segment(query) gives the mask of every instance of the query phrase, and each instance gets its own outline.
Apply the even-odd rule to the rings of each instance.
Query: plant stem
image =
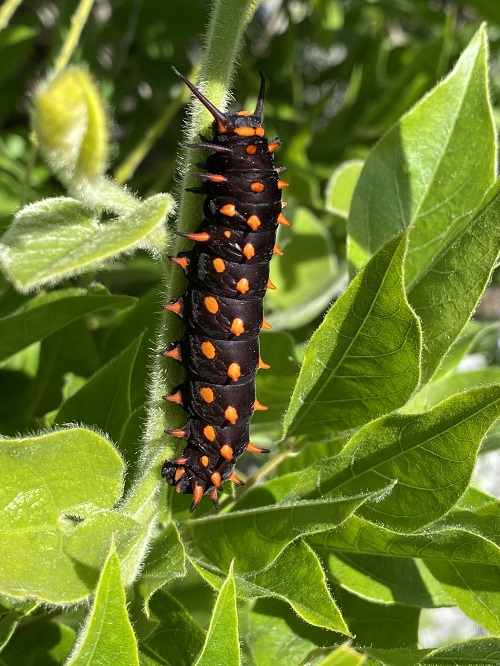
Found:
[[[161,396],[179,380],[179,369],[175,361],[166,360],[157,354],[152,363],[148,411],[139,479],[134,485],[124,503],[123,510],[131,515],[140,511],[146,501],[154,501],[162,482],[160,472],[162,461],[173,454],[175,446],[169,443],[164,434],[167,418],[175,419],[177,414],[170,404],[166,405]],[[204,93],[218,108],[223,108],[226,95],[241,45],[245,28],[259,0],[214,0],[213,7],[205,41],[200,86]],[[196,101],[192,101],[187,129],[179,162],[183,172],[177,229],[192,230],[198,227],[202,219],[202,204],[199,197],[189,194],[185,196],[184,188],[193,185],[192,165],[200,159],[201,151],[188,150],[187,145],[201,132],[207,131],[213,120],[208,112]],[[171,300],[183,292],[184,278],[178,268],[168,261],[166,254],[161,259],[164,268],[165,302]],[[165,348],[167,344],[179,336],[180,328],[176,316],[167,312],[157,334],[158,350]],[[186,240],[176,237],[173,247],[169,247],[169,253],[174,255],[186,248]]]
[[[71,20],[71,25],[68,33],[54,65],[53,72],[54,77],[67,67],[70,59],[79,41],[80,36],[88,18],[90,12],[95,0],[81,0],[79,5]]]
[[[12,16],[16,10],[22,2],[22,0],[6,0],[0,8],[0,31],[4,29],[9,23]]]

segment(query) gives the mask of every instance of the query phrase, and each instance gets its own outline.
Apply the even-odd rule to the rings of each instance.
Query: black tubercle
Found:
[[[234,474],[235,463],[245,451],[268,452],[249,443],[249,428],[254,409],[264,409],[255,399],[255,375],[259,367],[267,367],[259,359],[259,335],[263,322],[263,299],[268,283],[270,258],[277,251],[275,241],[281,207],[281,182],[274,166],[273,152],[280,140],[267,141],[261,124],[265,91],[265,80],[263,74],[255,112],[225,113],[220,111],[185,77],[174,69],[176,73],[214,117],[214,135],[212,140],[200,135],[200,142],[191,144],[192,148],[202,148],[212,151],[200,166],[207,171],[198,175],[201,185],[188,191],[205,194],[204,217],[195,233],[178,233],[196,242],[193,249],[173,259],[185,270],[189,285],[182,297],[164,307],[181,317],[186,326],[182,339],[168,347],[163,354],[180,362],[186,371],[185,381],[165,398],[181,405],[189,415],[186,426],[165,432],[186,439],[186,447],[179,457],[163,464],[161,476],[179,492],[194,495],[190,511],[195,509],[204,494],[209,495],[218,510],[217,492],[225,480],[242,483]]]

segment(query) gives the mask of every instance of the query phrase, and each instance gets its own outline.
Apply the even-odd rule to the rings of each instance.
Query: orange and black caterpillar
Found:
[[[234,474],[235,463],[244,452],[269,453],[267,449],[256,447],[249,440],[249,424],[255,410],[266,409],[255,398],[255,378],[257,369],[269,367],[259,357],[259,335],[261,328],[270,328],[263,318],[263,298],[267,288],[274,288],[269,279],[269,264],[273,253],[282,254],[275,244],[278,224],[290,225],[282,214],[281,189],[288,185],[278,177],[281,170],[274,167],[273,151],[280,145],[279,140],[267,141],[261,124],[265,91],[263,74],[255,112],[224,113],[214,107],[190,81],[174,69],[176,73],[214,117],[212,141],[201,136],[201,142],[189,146],[213,151],[201,166],[206,172],[196,174],[204,184],[189,191],[205,194],[204,218],[196,233],[177,233],[195,242],[195,248],[170,259],[183,268],[188,279],[188,287],[184,295],[162,307],[178,315],[186,326],[182,339],[163,352],[164,356],[178,360],[186,370],[185,382],[164,399],[180,404],[191,415],[184,428],[167,430],[167,434],[184,438],[188,443],[181,457],[163,463],[162,476],[181,493],[194,494],[190,512],[195,509],[204,494],[209,495],[218,509],[218,491],[225,480],[242,483]]]

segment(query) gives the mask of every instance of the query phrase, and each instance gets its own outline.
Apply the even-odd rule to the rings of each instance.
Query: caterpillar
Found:
[[[258,448],[249,439],[250,421],[255,410],[267,409],[256,400],[255,381],[257,369],[269,368],[259,356],[259,335],[261,328],[271,328],[263,316],[263,298],[267,288],[274,288],[269,279],[269,265],[272,254],[283,254],[275,244],[278,224],[291,225],[282,214],[281,189],[289,185],[278,177],[283,168],[275,168],[273,153],[280,145],[279,139],[267,141],[262,123],[266,79],[262,76],[255,112],[222,113],[184,76],[174,68],[176,74],[214,117],[212,141],[203,136],[189,147],[211,150],[205,162],[198,165],[206,171],[195,174],[203,184],[188,191],[205,195],[203,220],[195,233],[176,232],[180,236],[195,242],[194,249],[169,258],[184,270],[188,283],[187,292],[162,307],[179,316],[186,327],[182,338],[163,351],[163,355],[179,361],[186,370],[185,381],[163,399],[179,404],[189,413],[189,419],[183,428],[165,430],[167,434],[186,439],[187,446],[178,458],[163,463],[161,475],[178,493],[193,494],[190,512],[194,511],[204,495],[208,495],[219,510],[218,492],[225,480],[244,485],[234,473],[235,463],[244,452],[269,453],[269,449]]]

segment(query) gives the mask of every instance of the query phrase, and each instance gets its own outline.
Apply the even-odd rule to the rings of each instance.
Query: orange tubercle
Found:
[[[219,212],[229,217],[233,217],[236,213],[236,208],[234,204],[226,204],[220,208]]]
[[[236,290],[241,293],[243,294],[249,291],[250,287],[249,282],[246,278],[241,278],[236,285]]]
[[[213,390],[209,387],[204,387],[200,389],[200,395],[204,402],[211,404],[215,399],[215,395]]]
[[[216,433],[214,427],[210,425],[204,426],[203,433],[207,440],[212,441],[216,440]]]
[[[253,231],[257,231],[260,226],[261,226],[261,222],[258,216],[256,215],[252,215],[248,218],[247,223]]]
[[[269,369],[271,366],[263,361],[259,356],[258,369]]]
[[[227,443],[220,448],[220,456],[224,458],[230,462],[233,458],[234,452],[232,448]]]
[[[275,244],[273,250],[273,254],[277,254],[279,256],[283,256],[283,253],[279,247]]]
[[[216,354],[216,350],[214,345],[209,341],[204,341],[201,345],[201,350],[204,356],[209,359],[212,360],[215,358]]]
[[[242,137],[246,137],[255,136],[256,132],[255,128],[244,126],[246,127],[240,127],[236,128],[233,130],[235,134]]]
[[[239,378],[241,375],[241,367],[236,363],[231,363],[229,367],[228,366],[227,374],[232,380],[236,382]]]
[[[272,326],[263,318],[262,327],[262,329],[267,330],[272,330]]]
[[[233,335],[238,336],[245,332],[244,323],[240,318],[235,318],[232,323],[230,329],[230,331]]]
[[[285,217],[282,213],[280,213],[277,220],[279,224],[289,227],[291,226],[291,224]]]
[[[263,405],[257,400],[255,400],[254,403],[254,410],[257,411],[267,411],[268,409],[268,407],[264,405]]]
[[[250,187],[251,191],[255,193],[259,193],[263,192],[265,188],[263,183],[257,181],[252,183]]]
[[[212,297],[213,296],[209,296],[204,298],[204,304],[206,308],[211,314],[215,314],[219,311],[219,307],[216,298]]]
[[[254,155],[257,151],[257,146],[254,144],[252,144],[246,147],[246,153],[250,155]]]
[[[267,288],[272,290],[276,290],[276,286],[274,285],[270,279],[268,279],[267,286]]]
[[[210,478],[213,484],[216,488],[220,488],[221,486],[221,476],[219,472],[214,472],[211,476]]]
[[[236,409],[232,406],[228,406],[224,413],[224,415],[225,419],[231,423],[233,425],[235,424],[238,419],[238,413]]]
[[[254,246],[250,243],[247,243],[244,247],[242,251],[242,254],[248,259],[252,259],[255,255],[255,250]]]
[[[282,189],[288,187],[289,187],[290,184],[287,182],[280,179],[279,179],[277,183],[278,189]]]

